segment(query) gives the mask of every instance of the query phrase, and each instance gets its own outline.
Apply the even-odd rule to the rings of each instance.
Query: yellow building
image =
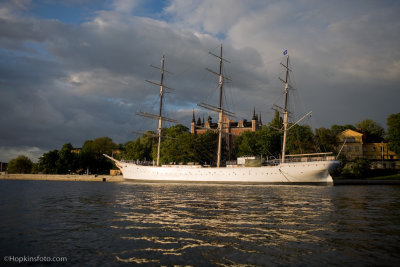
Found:
[[[338,144],[340,147],[344,144],[343,148],[341,152],[341,153],[345,155],[347,159],[351,160],[356,158],[359,157],[363,157],[363,150],[364,138],[363,134],[352,130],[351,129],[347,129],[338,135]]]
[[[388,143],[384,142],[378,143],[367,143],[365,140],[365,135],[353,130],[347,129],[338,135],[338,145],[340,149],[343,146],[341,153],[345,155],[347,159],[352,160],[356,158],[361,157],[372,161],[372,168],[399,168],[399,158],[396,153],[388,149]]]
[[[389,150],[388,148],[388,144],[383,142],[379,143],[366,143],[364,147],[364,157],[371,160],[391,160],[398,159],[397,154],[396,156],[395,152]]]

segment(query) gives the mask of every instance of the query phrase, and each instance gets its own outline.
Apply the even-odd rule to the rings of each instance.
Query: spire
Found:
[[[257,119],[255,111],[255,106],[254,108],[252,120],[256,120]]]
[[[259,124],[262,125],[261,113],[260,111],[259,118]]]
[[[195,117],[194,108],[193,111],[192,123],[195,123]]]

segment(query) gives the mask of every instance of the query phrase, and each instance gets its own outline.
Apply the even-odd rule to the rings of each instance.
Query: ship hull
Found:
[[[226,167],[222,168],[182,165],[168,165],[159,167],[138,165],[133,163],[118,162],[117,166],[121,169],[124,179],[129,180],[164,182],[170,181],[175,182],[188,182],[235,183],[309,183],[330,184],[334,182],[328,171],[337,165],[337,161],[318,161],[304,163],[300,162],[296,163],[285,163],[274,166],[252,167]]]

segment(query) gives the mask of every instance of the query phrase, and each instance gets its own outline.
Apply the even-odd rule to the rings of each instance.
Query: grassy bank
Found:
[[[97,182],[122,182],[124,177],[120,176],[98,175],[63,175],[43,174],[0,174],[0,180],[31,180],[54,181],[74,181]]]

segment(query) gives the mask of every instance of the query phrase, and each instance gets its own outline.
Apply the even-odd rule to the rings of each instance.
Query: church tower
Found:
[[[258,115],[256,115],[255,110],[255,106],[254,108],[252,120],[252,132],[255,132],[258,128]]]
[[[195,114],[193,109],[193,115],[191,123],[191,134],[195,134]]]

